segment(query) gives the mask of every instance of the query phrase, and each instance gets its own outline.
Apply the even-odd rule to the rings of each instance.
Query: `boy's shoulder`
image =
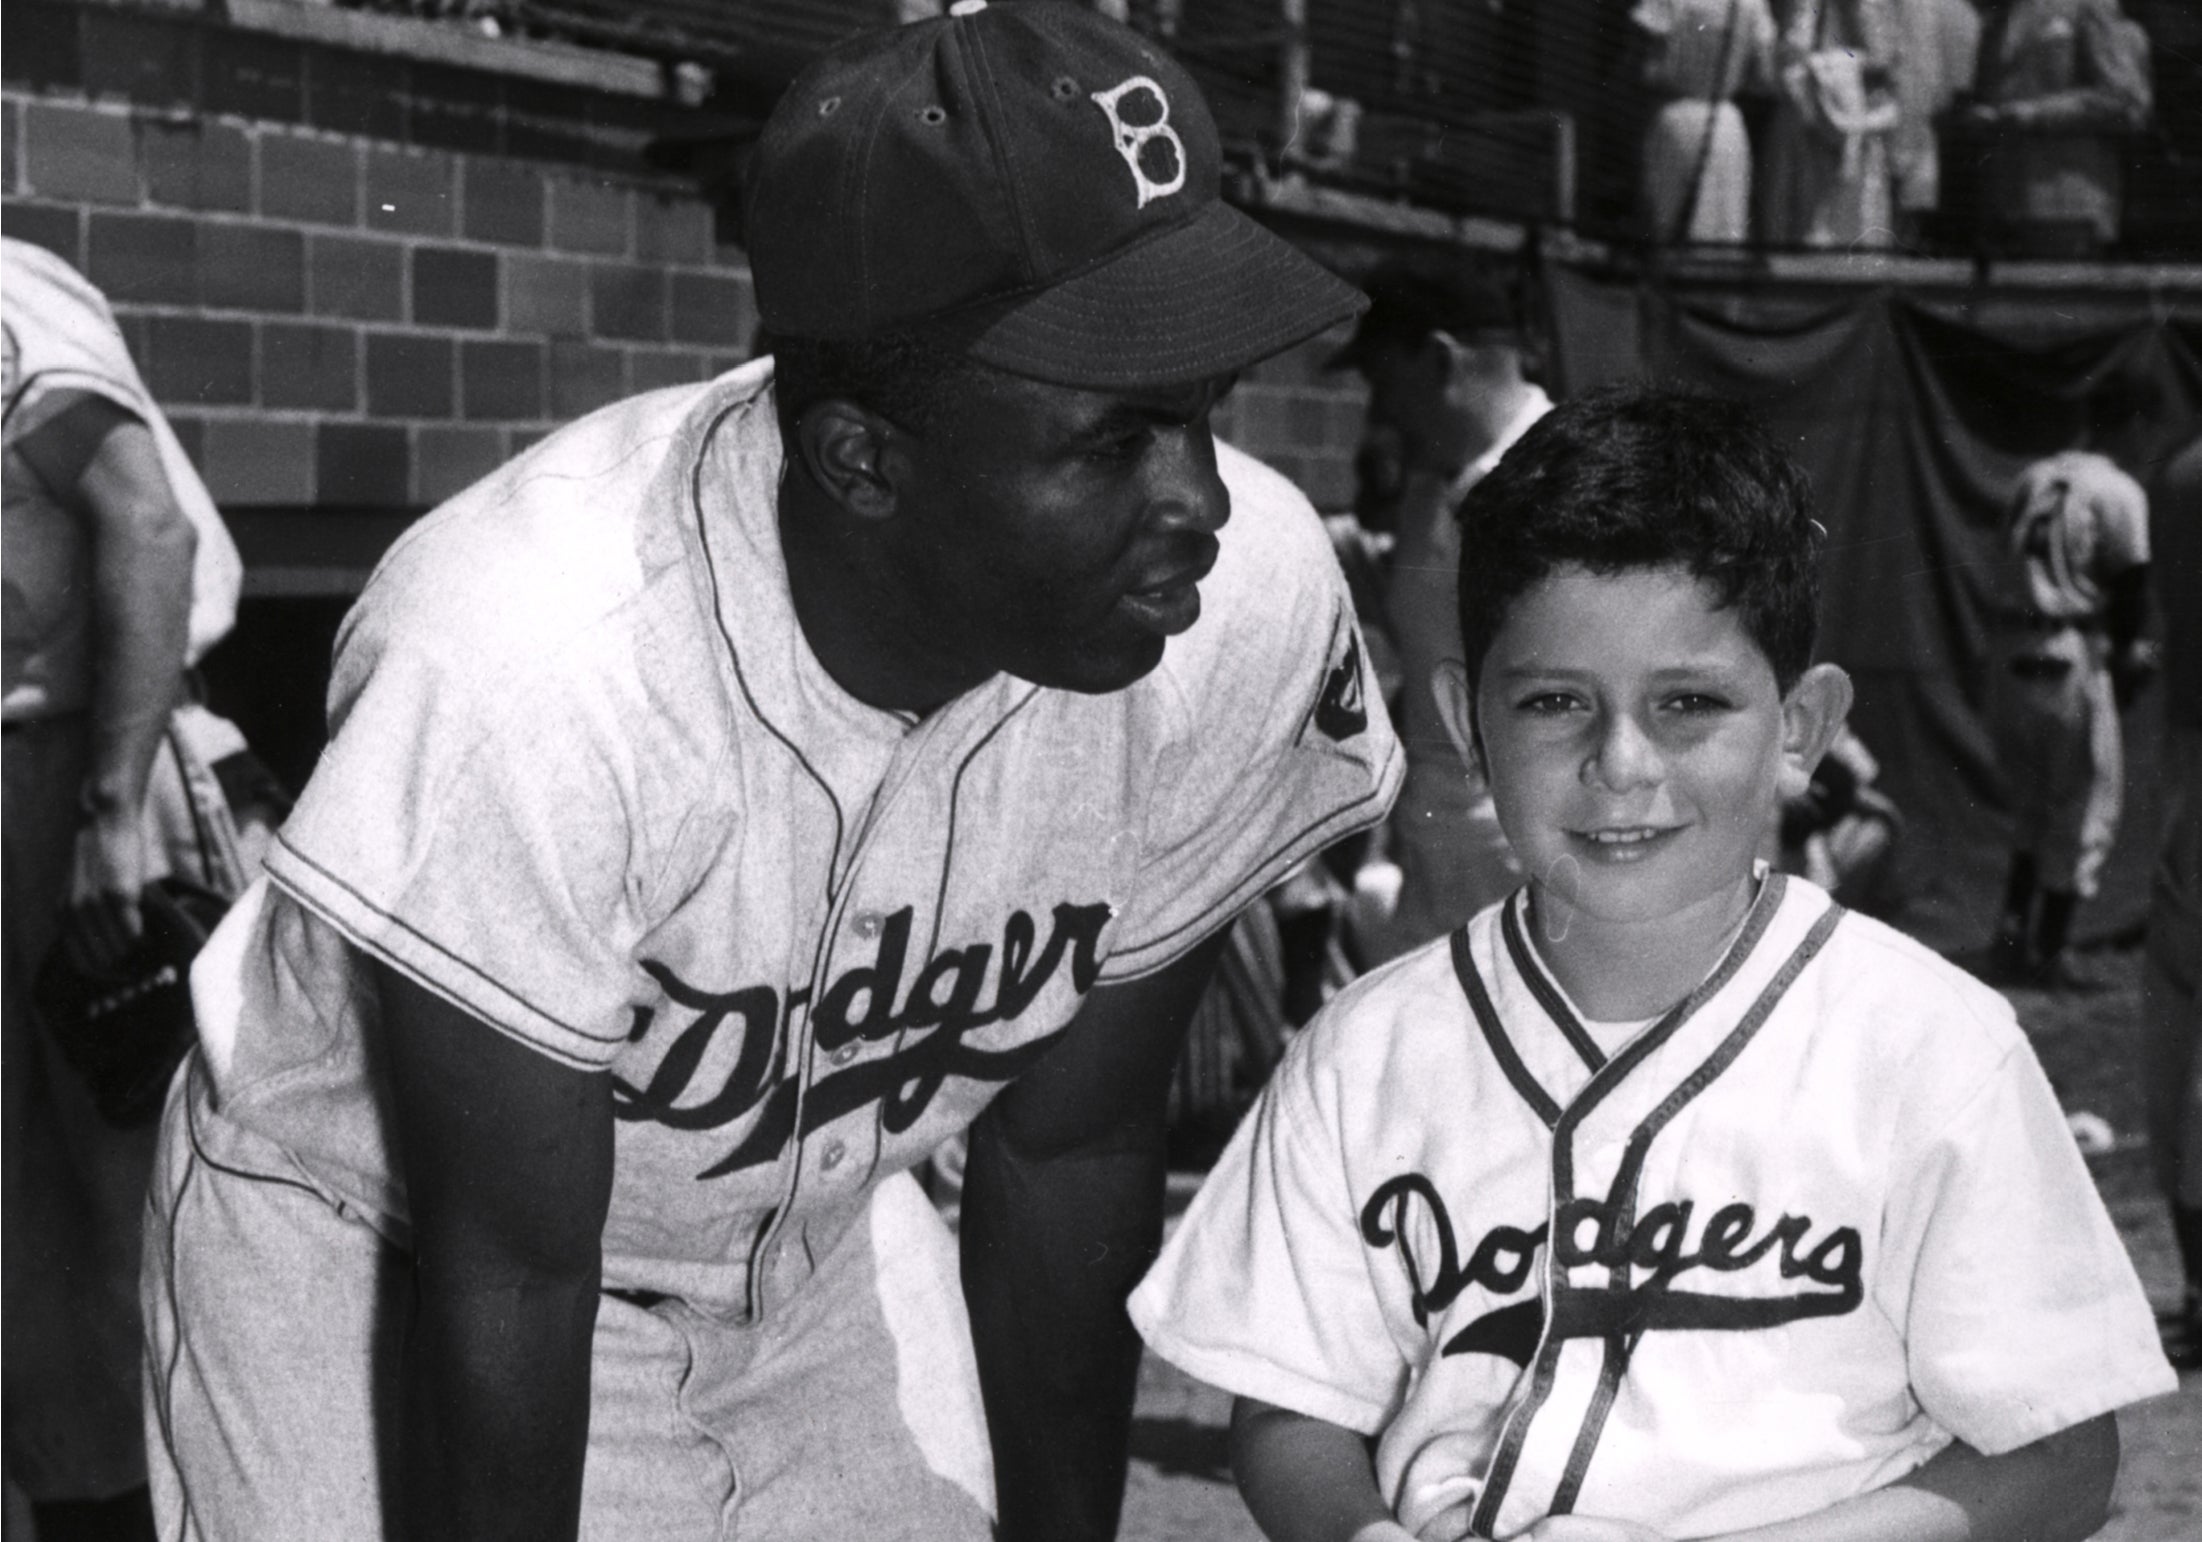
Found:
[[[1457,1087],[1460,1076],[1473,1076],[1480,1036],[1453,963],[1451,937],[1442,937],[1377,966],[1341,988],[1293,1038],[1271,1084],[1280,1098],[1302,1105],[1303,1112],[1320,1114],[1323,1123],[1357,1126],[1373,1118],[1390,1122],[1405,1115],[1425,1091],[1440,1085]]]
[[[1830,938],[1823,962],[1830,1001],[1838,1010],[1889,1025],[1908,1025],[1910,1032],[1962,1037],[1984,1052],[2000,1056],[2025,1040],[2011,1005],[2001,994],[1916,940],[1881,921],[1848,911]]]

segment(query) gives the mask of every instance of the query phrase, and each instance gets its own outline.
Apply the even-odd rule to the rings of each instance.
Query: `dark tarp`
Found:
[[[2079,442],[2091,403],[2123,402],[2116,428],[2096,444],[2146,483],[2181,442],[2202,428],[2202,294],[1927,291],[1771,281],[1759,276],[1671,283],[1607,278],[1555,263],[1544,274],[1555,344],[1551,372],[1561,393],[1624,377],[1691,383],[1753,402],[1809,469],[1830,535],[1820,654],[1847,667],[1859,690],[1853,724],[1882,765],[1882,783],[1907,816],[1898,879],[1907,897],[1897,923],[1932,946],[1951,952],[1978,948],[1992,931],[2006,866],[2005,790],[1980,713],[1993,541],[2003,494],[2027,462]],[[2158,683],[2126,713],[2126,814],[2102,892],[2076,922],[2081,940],[2126,932],[2142,923],[2159,820],[2155,765],[2164,700]],[[2202,606],[2202,580],[2159,572],[2158,606]]]

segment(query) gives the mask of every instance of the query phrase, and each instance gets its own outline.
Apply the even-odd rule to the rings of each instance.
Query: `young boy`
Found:
[[[2023,1035],[2003,1000],[1903,937],[1753,860],[1781,794],[1800,789],[1851,702],[1846,675],[1812,659],[1819,539],[1801,474],[1738,407],[1682,394],[1616,391],[1563,404],[1526,435],[1465,503],[1460,580],[1464,659],[1439,684],[1455,740],[1482,765],[1528,883],[1457,932],[1356,981],[1297,1040],[1131,1305],[1153,1349],[1235,1395],[1234,1466],[1251,1511],[1276,1542],[1514,1537],[1600,1542],[1749,1533],[1770,1539],[2082,1537],[2100,1523],[2118,1459],[2114,1408],[2173,1388],[2146,1303]]]

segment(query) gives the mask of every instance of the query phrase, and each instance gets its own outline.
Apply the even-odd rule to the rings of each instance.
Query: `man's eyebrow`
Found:
[[[1107,441],[1151,426],[1176,424],[1188,421],[1194,414],[1181,412],[1156,404],[1145,404],[1116,400],[1087,421],[1072,427],[1066,436],[1071,443],[1082,444]]]

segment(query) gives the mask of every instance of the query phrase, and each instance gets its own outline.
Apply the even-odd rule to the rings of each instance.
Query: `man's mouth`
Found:
[[[1163,636],[1176,636],[1189,629],[1200,615],[1200,599],[1195,579],[1187,578],[1180,581],[1130,592],[1122,600],[1122,607],[1139,626]]]
[[[1213,570],[1218,554],[1212,542],[1199,559],[1180,568],[1159,581],[1126,592],[1121,603],[1137,625],[1163,636],[1175,636],[1189,629],[1200,615],[1200,599],[1197,584]]]

